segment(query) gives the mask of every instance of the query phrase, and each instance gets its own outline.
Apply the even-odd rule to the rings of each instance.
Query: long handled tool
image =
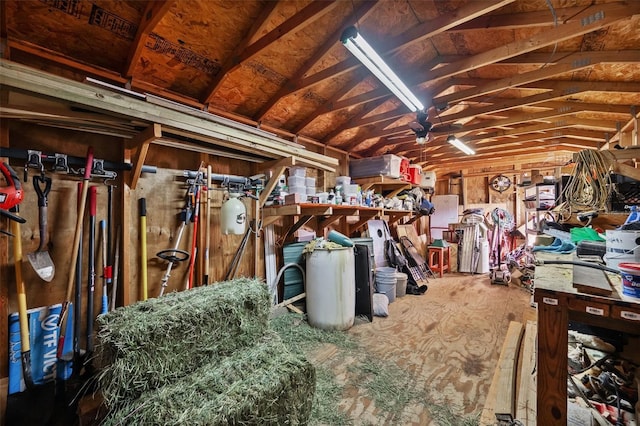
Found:
[[[206,195],[207,196],[206,205],[205,239],[204,265],[204,269],[203,276],[204,274],[203,284],[208,286],[209,282],[210,256],[211,223],[211,201],[212,197],[211,193],[212,177],[212,169],[211,165],[207,165],[207,170]]]
[[[21,349],[21,357],[24,382],[29,390],[34,387],[31,371],[31,357],[29,329],[25,285],[22,275],[22,247],[20,231],[20,224],[16,221],[12,221],[12,231],[14,235],[13,241],[15,270],[19,317]],[[16,205],[14,212],[18,214],[18,208]]]
[[[193,288],[193,280],[195,268],[195,263],[197,247],[198,234],[197,233],[198,229],[200,206],[200,201],[202,189],[198,186],[196,186],[196,192],[195,205],[193,217],[193,235],[191,251],[191,256],[189,268],[188,289]]]
[[[62,349],[64,345],[64,338],[63,331],[65,328],[61,326],[65,324],[68,308],[74,287],[75,271],[75,265],[78,258],[78,250],[80,246],[80,239],[83,221],[84,212],[93,160],[93,149],[89,146],[87,154],[85,169],[83,180],[84,184],[83,186],[77,220],[74,235],[74,239],[72,247],[72,257],[70,263],[70,268],[65,299],[63,303],[60,315],[58,322],[58,326],[61,330],[58,349],[58,357],[60,357]]]
[[[47,249],[47,228],[48,222],[47,218],[48,200],[48,195],[51,189],[52,180],[43,174],[33,176],[33,185],[38,197],[39,219],[39,230],[40,240],[39,245],[36,251],[27,255],[29,262],[39,277],[48,283],[54,278],[55,270],[54,264]]]
[[[117,300],[118,281],[119,271],[119,264],[120,242],[120,227],[118,226],[116,230],[115,249],[113,264],[113,271],[112,288],[111,299],[110,310],[114,310],[116,306]]]
[[[80,376],[82,361],[82,352],[80,348],[81,333],[82,319],[80,314],[82,310],[82,252],[83,230],[81,226],[79,238],[79,244],[76,248],[77,258],[75,264],[75,275],[74,298],[72,306],[73,316],[73,373],[76,378]],[[80,212],[83,187],[85,186],[83,182],[78,182],[77,203],[77,211]],[[64,338],[61,330],[61,342],[64,343]],[[81,216],[81,221],[83,221],[83,216]]]
[[[141,296],[142,300],[147,300],[148,296],[147,281],[147,252],[146,229],[147,229],[146,222],[146,199],[141,197],[139,201],[140,205],[140,231],[141,253],[141,267],[140,271],[141,287]]]
[[[189,253],[179,248],[182,237],[187,224],[191,219],[193,204],[195,187],[193,184],[187,193],[185,206],[179,215],[180,221],[181,221],[175,243],[173,248],[160,251],[155,255],[168,262],[167,268],[161,280],[160,296],[162,296],[168,284],[168,282],[173,266],[179,262],[188,260],[190,256]]]
[[[101,220],[99,223],[100,231],[100,235],[102,251],[102,285],[101,306],[100,315],[107,314],[109,305],[108,298],[107,273],[106,271],[107,265],[107,258],[108,254],[107,247],[106,224],[106,220]]]
[[[86,313],[87,317],[86,334],[86,344],[87,358],[90,358],[93,351],[93,332],[94,310],[95,276],[95,235],[96,221],[97,199],[97,187],[93,186],[89,190],[89,204],[90,208],[89,223],[89,238],[88,259],[87,306]]]

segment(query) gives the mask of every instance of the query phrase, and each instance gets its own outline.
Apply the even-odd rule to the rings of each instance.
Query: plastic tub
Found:
[[[407,274],[398,272],[397,274],[396,272],[396,297],[402,297],[406,295],[407,282],[408,278]]]
[[[289,176],[304,177],[305,177],[306,173],[306,168],[304,167],[299,167],[295,166],[289,168]]]
[[[315,187],[316,185],[316,178],[314,177],[306,177],[305,180],[305,185],[308,187]]]
[[[338,176],[336,179],[336,186],[342,186],[351,184],[351,177],[349,176]]]
[[[355,261],[354,252],[352,247],[328,249],[317,249],[306,255],[306,305],[309,324],[314,327],[327,330],[347,330],[353,325],[355,318]]]
[[[619,263],[618,267],[620,271],[622,276],[623,290],[623,295],[635,298],[640,298],[640,263]]]
[[[396,287],[397,281],[396,274],[397,272],[395,268],[389,267],[380,267],[376,269],[375,282],[377,293],[384,293],[387,297],[390,303],[395,302],[396,294]]]
[[[305,187],[306,185],[306,179],[305,177],[293,176],[289,176],[287,181],[288,187],[297,186]]]

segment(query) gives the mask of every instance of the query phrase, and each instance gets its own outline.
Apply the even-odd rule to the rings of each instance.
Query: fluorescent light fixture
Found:
[[[350,52],[358,59],[395,95],[412,111],[417,111],[424,110],[424,106],[375,51],[358,32],[356,28],[352,26],[345,29],[341,36],[341,41]]]
[[[447,142],[449,143],[461,151],[468,155],[474,155],[475,151],[470,148],[461,141],[456,137],[453,135],[449,135],[447,138]]]

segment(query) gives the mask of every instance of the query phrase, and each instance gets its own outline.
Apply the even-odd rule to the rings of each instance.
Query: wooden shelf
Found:
[[[391,198],[395,196],[405,189],[411,189],[412,185],[411,183],[397,179],[381,176],[376,177],[364,178],[356,178],[353,182],[360,185],[363,191],[366,191],[372,188],[378,188],[381,192],[387,190],[392,192],[384,195],[388,198]]]
[[[299,204],[271,206],[263,208],[263,227],[271,224],[285,217],[298,217],[289,228],[283,237],[285,239],[314,218],[317,220],[316,229],[317,232],[339,221],[351,216],[358,216],[360,219],[354,223],[346,225],[348,228],[347,233],[354,232],[366,224],[367,221],[376,217],[385,218],[389,223],[393,223],[406,216],[415,214],[414,212],[405,210],[391,210],[380,208],[361,206],[304,203]]]

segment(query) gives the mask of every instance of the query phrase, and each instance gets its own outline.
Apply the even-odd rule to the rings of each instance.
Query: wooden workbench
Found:
[[[567,331],[569,320],[633,334],[640,335],[640,300],[622,295],[622,284],[618,275],[610,275],[613,291],[610,297],[579,293],[573,286],[573,265],[536,265],[534,299],[538,305],[537,409],[537,425],[565,425],[567,421],[567,385],[568,373],[567,369],[568,337]],[[536,256],[538,260],[572,260],[572,255],[558,255],[538,252]]]

